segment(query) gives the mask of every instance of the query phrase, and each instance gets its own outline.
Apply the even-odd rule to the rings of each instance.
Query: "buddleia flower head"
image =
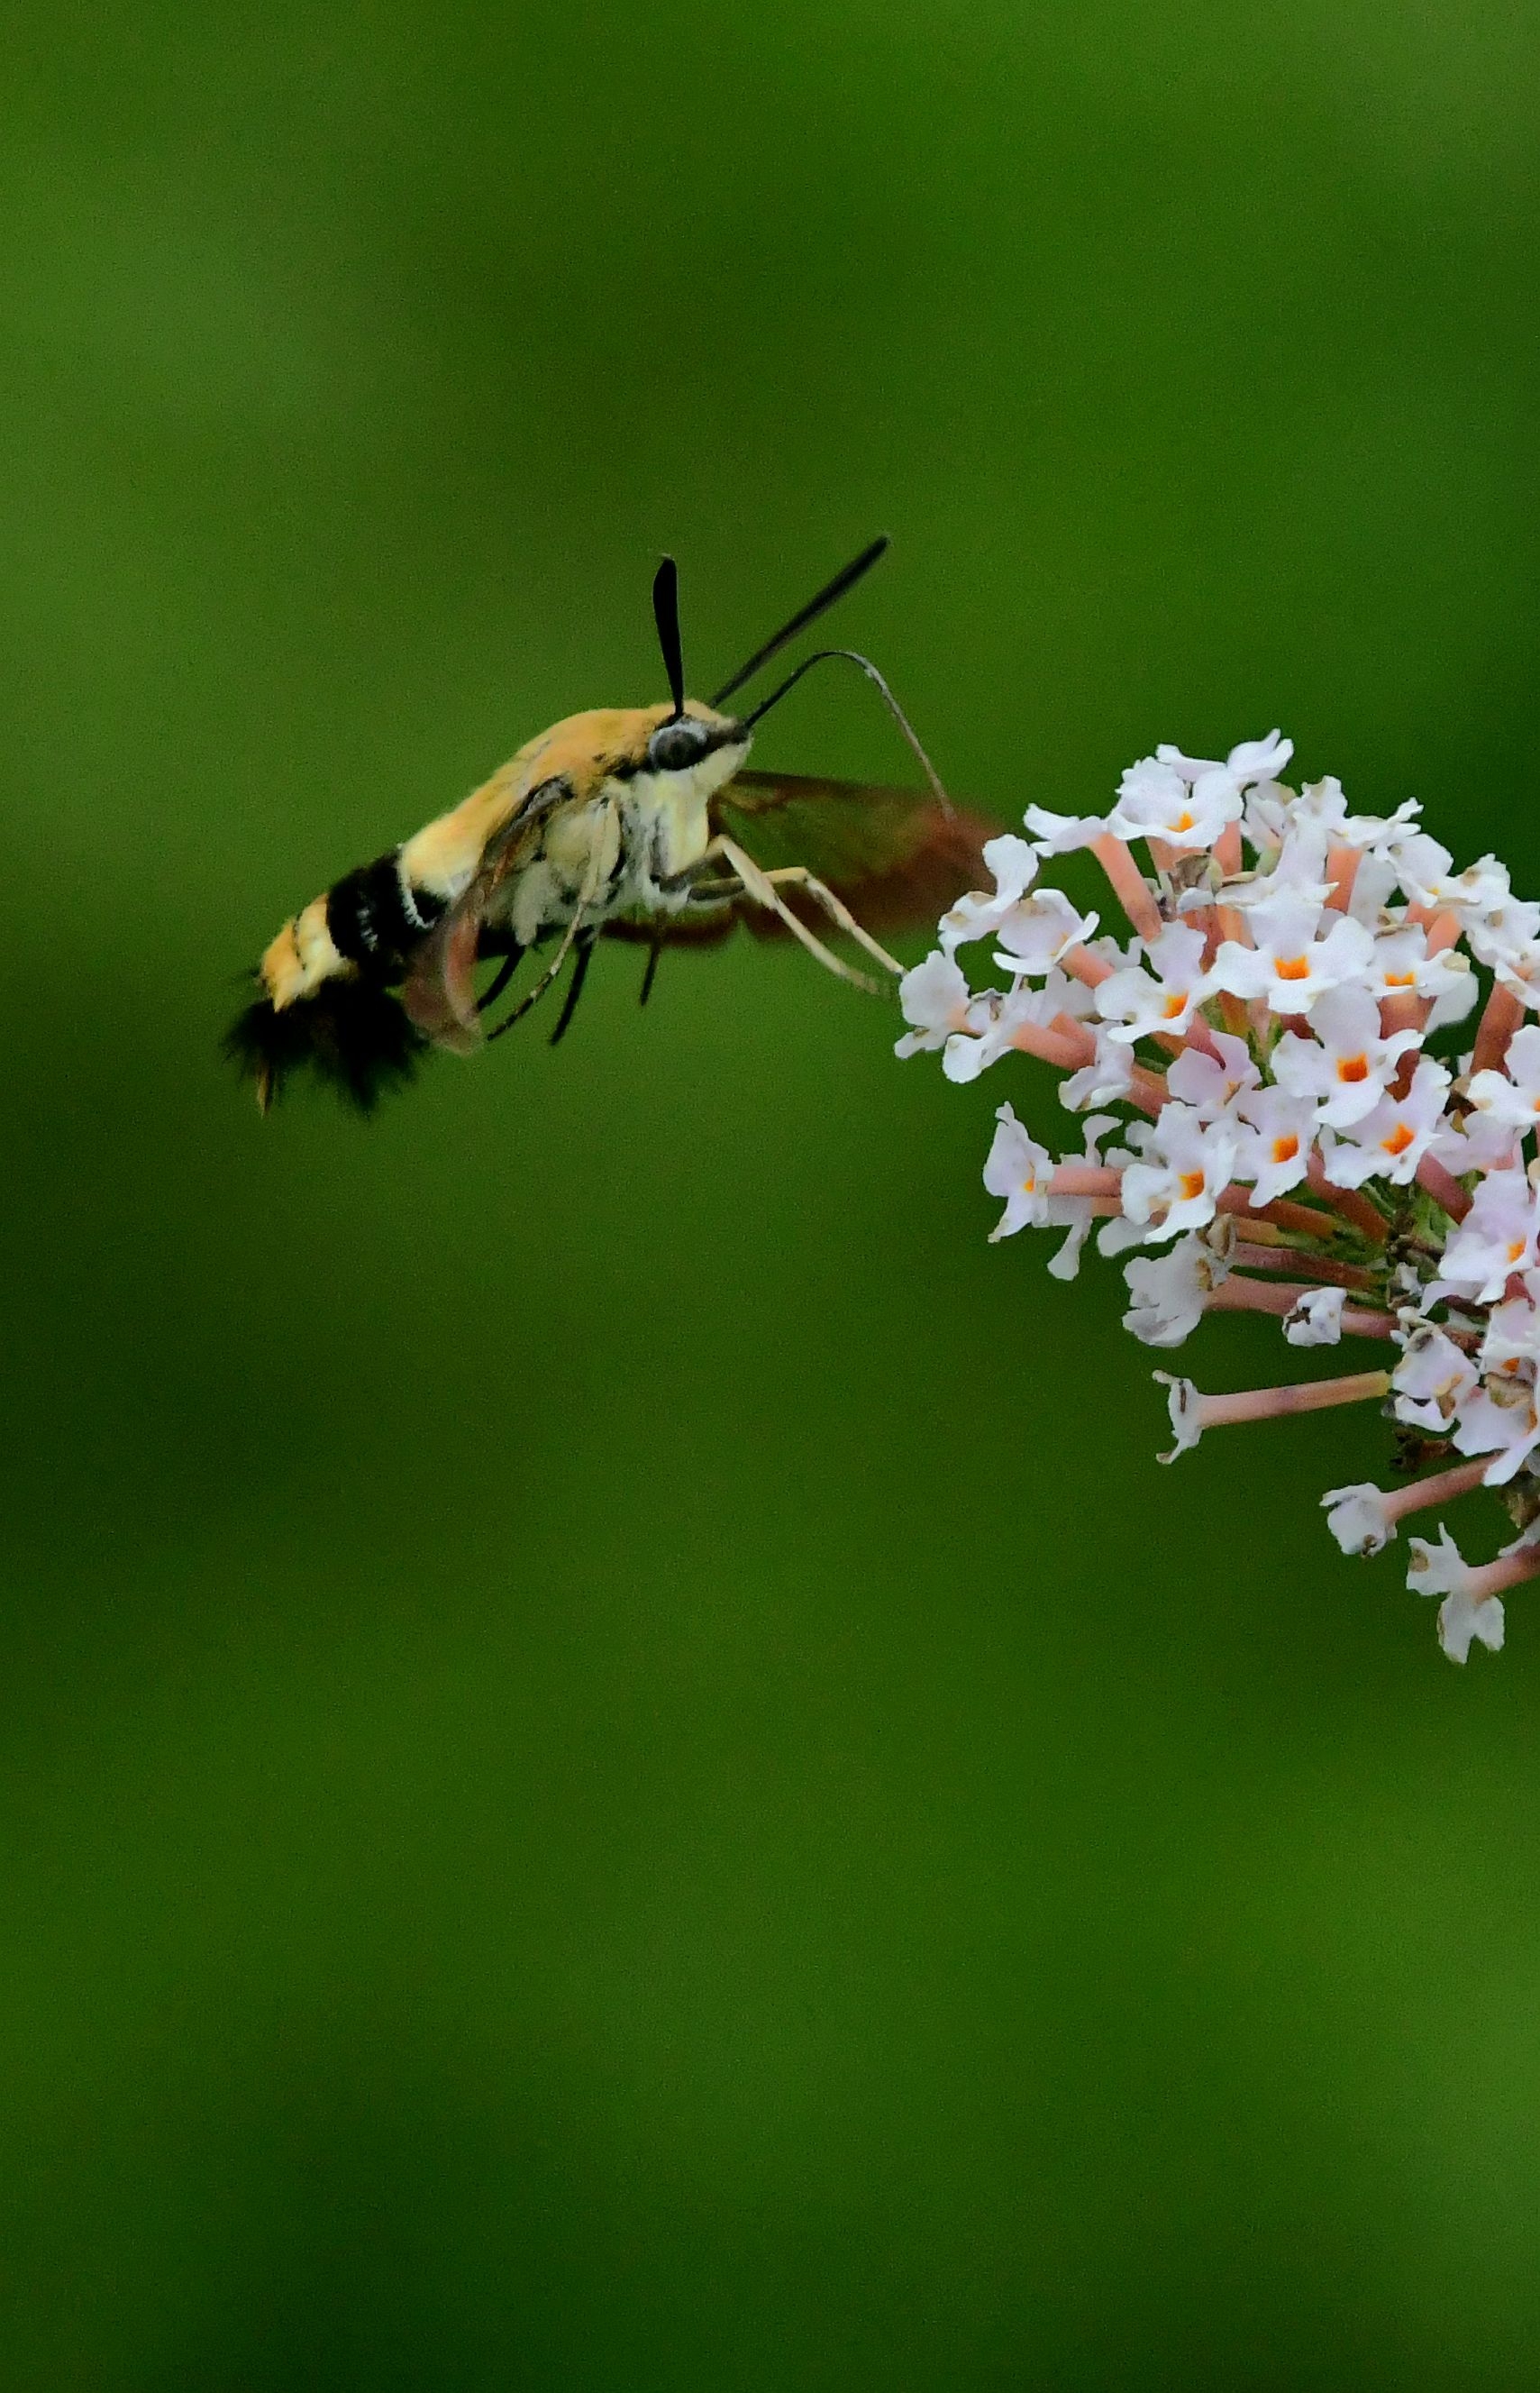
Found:
[[[1366,1481],[1325,1492],[1327,1526],[1345,1553],[1376,1555],[1398,1537],[1402,1520],[1494,1489],[1520,1533],[1486,1564],[1469,1565],[1441,1522],[1436,1541],[1409,1536],[1409,1588],[1439,1598],[1439,1638],[1452,1660],[1504,1642],[1503,1592],[1540,1572],[1540,906],[1514,896],[1507,870],[1490,856],[1464,868],[1422,829],[1414,800],[1386,817],[1351,813],[1339,781],[1286,785],[1293,747],[1277,731],[1210,761],[1165,744],[1129,768],[1103,817],[1027,809],[1024,829],[985,851],[997,886],[967,895],[942,919],[939,949],[903,980],[904,1055],[939,1049],[947,1079],[964,1082],[1022,1053],[1057,1069],[1061,1105],[1087,1117],[1081,1153],[1058,1154],[1049,1128],[1002,1104],[984,1180],[1002,1206],[994,1238],[1038,1227],[1067,1231],[1049,1268],[1073,1277],[1089,1243],[1121,1263],[1130,1298],[1124,1327],[1160,1351],[1183,1345],[1211,1312],[1269,1314],[1290,1346],[1354,1345],[1366,1367],[1220,1395],[1164,1371],[1174,1461],[1210,1431],[1353,1403],[1377,1405],[1415,1465],[1390,1489]],[[1079,849],[1095,855],[1130,935],[1076,907],[1044,870]],[[976,987],[962,959],[987,942],[998,981]]]

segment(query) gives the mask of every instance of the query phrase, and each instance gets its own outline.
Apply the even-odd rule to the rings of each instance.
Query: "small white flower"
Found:
[[[1116,939],[1105,932],[1086,942],[1088,952],[1100,962],[1104,962],[1114,971],[1131,968],[1141,961],[1143,951],[1142,942],[1136,936],[1130,937],[1125,946],[1120,946]],[[1094,1011],[1093,993],[1082,985],[1078,985],[1089,1010]]]
[[[1155,751],[1156,760],[1177,773],[1186,782],[1194,785],[1206,776],[1222,772],[1244,790],[1258,782],[1275,780],[1288,765],[1294,752],[1294,744],[1275,729],[1265,739],[1239,743],[1230,751],[1222,765],[1215,761],[1190,757],[1169,743],[1161,743]]]
[[[1256,897],[1291,886],[1302,893],[1309,884],[1324,904],[1333,885],[1324,878],[1329,847],[1347,845],[1362,852],[1362,843],[1352,834],[1340,783],[1331,776],[1304,785],[1298,794],[1275,781],[1259,783],[1248,792],[1243,828],[1259,855],[1274,855],[1276,861],[1253,885]]]
[[[1437,1544],[1417,1536],[1409,1536],[1408,1585],[1416,1592],[1427,1596],[1446,1594],[1465,1583],[1469,1571],[1446,1528],[1441,1523]]]
[[[1385,853],[1361,851],[1353,879],[1351,893],[1346,910],[1375,934],[1392,919],[1389,911],[1390,901],[1398,887],[1394,860]],[[1436,1001],[1441,1004],[1452,1004],[1459,1001],[1457,992]]]
[[[1107,829],[1125,840],[1155,837],[1181,851],[1211,847],[1229,822],[1238,819],[1243,804],[1239,787],[1223,768],[1210,768],[1190,781],[1166,762],[1152,757],[1142,760],[1123,774]]]
[[[1264,884],[1272,875],[1261,868],[1274,864],[1287,841],[1299,802],[1296,793],[1278,782],[1263,782],[1247,792],[1243,818],[1243,836],[1259,857],[1259,874]],[[1326,840],[1311,827],[1312,851],[1323,860]]]
[[[1520,1149],[1522,1133],[1485,1114],[1472,1109],[1459,1125],[1446,1114],[1430,1146],[1429,1153],[1457,1178],[1468,1173],[1485,1173],[1522,1168]]]
[[[959,899],[940,921],[939,936],[943,952],[950,957],[959,946],[995,935],[1002,920],[1031,886],[1038,871],[1038,854],[1030,843],[1009,833],[985,842],[982,852],[984,861],[996,877],[995,892],[970,892]]]
[[[1141,1148],[1141,1159],[1126,1168],[1122,1183],[1123,1211],[1129,1223],[1151,1225],[1147,1235],[1151,1241],[1203,1227],[1216,1213],[1220,1197],[1230,1183],[1238,1143],[1237,1126],[1226,1119],[1206,1124],[1191,1107],[1169,1102],[1150,1129],[1130,1131],[1129,1143]]]
[[[1065,1013],[1095,1029],[1097,1026],[1093,989],[1055,965],[1040,982],[1035,995],[1042,1009],[1038,1018],[1050,1023],[1060,1013]],[[1100,940],[1087,943],[1089,952],[1111,949],[1103,960],[1121,964],[1121,956],[1113,941]],[[1019,993],[1024,998],[1028,993],[1024,987]]]
[[[948,1037],[942,1053],[943,1076],[955,1085],[967,1085],[979,1078],[984,1070],[1011,1050],[1011,1040],[1002,1032],[1002,1000],[996,995],[977,1000],[977,1014],[984,1016],[980,1028]]]
[[[1105,1020],[1116,1026],[1110,1035],[1131,1043],[1142,1037],[1163,1033],[1182,1034],[1213,985],[1203,971],[1204,937],[1200,931],[1179,922],[1168,924],[1147,948],[1147,960],[1155,975],[1136,968],[1113,974],[1096,991],[1097,1008]]]
[[[1511,900],[1511,888],[1507,870],[1490,855],[1456,874],[1450,852],[1425,833],[1416,832],[1395,843],[1394,853],[1400,883],[1410,897],[1429,908],[1452,909],[1463,919],[1490,920]]]
[[[1485,910],[1468,909],[1462,917],[1463,933],[1477,961],[1491,969],[1512,964],[1533,947],[1540,934],[1540,905],[1508,896],[1495,901]]]
[[[1325,877],[1325,843],[1323,838],[1293,830],[1273,857],[1271,870],[1225,886],[1224,902],[1249,916],[1255,909],[1285,900],[1314,909],[1318,916],[1325,908],[1334,884]]]
[[[1239,743],[1228,752],[1224,768],[1245,788],[1265,781],[1276,781],[1291,762],[1294,752],[1294,742],[1275,728],[1264,738]]]
[[[1104,1027],[1098,1025],[1094,1028],[1095,1053],[1092,1061],[1060,1083],[1059,1101],[1069,1110],[1079,1112],[1090,1106],[1125,1099],[1131,1084],[1134,1066],[1131,1046],[1116,1041]]]
[[[1494,961],[1494,969],[1496,980],[1533,1010],[1540,1010],[1540,938],[1524,942]]]
[[[989,1194],[1006,1199],[1006,1210],[990,1235],[992,1242],[1012,1236],[1026,1226],[1045,1226],[1048,1220],[1049,1187],[1054,1168],[1054,1159],[1047,1150],[1030,1137],[1008,1103],[997,1111],[998,1128],[984,1170],[984,1183]]]
[[[1030,1039],[1021,1035],[1033,1028],[1051,1027],[1061,1014],[1081,1017],[1090,1008],[1090,993],[1080,984],[1053,970],[1038,987],[1017,980],[1008,992],[987,991],[973,1000],[967,1031],[947,1037],[941,1061],[945,1076],[955,1083],[971,1082],[1016,1046],[1031,1046]]]
[[[1404,997],[1442,999],[1456,991],[1468,1006],[1476,990],[1468,958],[1457,948],[1448,948],[1429,957],[1426,929],[1413,923],[1374,939],[1364,975],[1372,994],[1381,1000]]]
[[[1540,1441],[1540,1413],[1536,1407],[1533,1366],[1524,1366],[1484,1381],[1463,1401],[1451,1441],[1458,1451],[1472,1457],[1494,1457],[1483,1475],[1486,1485],[1501,1485],[1512,1480]]]
[[[954,1084],[969,1084],[1012,1049],[1014,1029],[1028,1014],[1020,991],[1014,989],[1005,995],[990,990],[972,1000],[964,1029],[947,1037],[941,1055],[944,1076]]]
[[[1507,1628],[1503,1601],[1494,1594],[1475,1599],[1465,1588],[1451,1592],[1441,1604],[1438,1615],[1438,1632],[1442,1650],[1452,1662],[1466,1664],[1472,1641],[1479,1641],[1493,1652],[1502,1650]]]
[[[1259,1206],[1272,1202],[1305,1179],[1315,1133],[1316,1103],[1313,1097],[1292,1096],[1275,1086],[1242,1092],[1235,1105],[1243,1125],[1234,1170],[1236,1178],[1254,1183],[1253,1202]]]
[[[1202,1432],[1201,1397],[1195,1382],[1156,1371],[1153,1376],[1155,1381],[1167,1387],[1169,1417],[1176,1443],[1171,1451],[1157,1458],[1164,1464],[1171,1464],[1180,1455],[1196,1446]]]
[[[1322,1142],[1325,1176],[1336,1187],[1359,1188],[1375,1176],[1395,1185],[1408,1185],[1415,1178],[1418,1165],[1434,1144],[1443,1125],[1443,1103],[1452,1080],[1448,1069],[1425,1056],[1419,1059],[1409,1091],[1403,1099],[1387,1092],[1368,1114],[1349,1127],[1343,1138],[1325,1131]]]
[[[1299,1346],[1327,1345],[1340,1343],[1345,1293],[1340,1288],[1324,1287],[1311,1289],[1300,1297],[1284,1321],[1284,1334],[1289,1343]]]
[[[1095,932],[1099,916],[1082,916],[1062,891],[1051,885],[1019,899],[1007,910],[995,932],[1001,952],[995,958],[999,968],[1018,974],[1039,975],[1052,969],[1069,948],[1084,944]]]
[[[1069,1234],[1047,1264],[1051,1275],[1065,1280],[1077,1277],[1083,1248],[1095,1215],[1089,1198],[1051,1195],[1047,1204],[1045,1226],[1066,1228]],[[1094,1166],[1101,1164],[1100,1142],[1109,1131],[1121,1127],[1116,1118],[1110,1116],[1091,1117],[1085,1124],[1085,1152],[1079,1157],[1067,1157],[1063,1160]],[[1109,1163],[1123,1160],[1122,1150],[1115,1150],[1108,1159]]]
[[[1335,870],[1326,879],[1329,850],[1349,849],[1358,858],[1347,911],[1372,929],[1397,882],[1392,848],[1415,829],[1418,806],[1410,800],[1390,818],[1349,815],[1339,780],[1327,777],[1304,785],[1298,795],[1275,785],[1257,787],[1248,796],[1245,830],[1260,855],[1276,854],[1272,869],[1254,883],[1250,901],[1243,894],[1233,902],[1246,903],[1291,888],[1325,902],[1338,878]]]
[[[1472,1576],[1446,1529],[1441,1523],[1438,1545],[1412,1536],[1408,1539],[1410,1554],[1407,1581],[1409,1590],[1428,1596],[1443,1595],[1438,1617],[1440,1642],[1451,1661],[1465,1664],[1472,1641],[1479,1641],[1492,1652],[1502,1649],[1506,1626],[1503,1603],[1498,1596],[1472,1597],[1469,1582]]]
[[[1510,1275],[1530,1270],[1536,1263],[1536,1196],[1521,1170],[1490,1171],[1475,1188],[1469,1212],[1447,1242],[1440,1265],[1441,1282],[1485,1304],[1499,1299]]]
[[[1187,1235],[1159,1257],[1135,1256],[1123,1266],[1132,1303],[1123,1317],[1123,1327],[1142,1342],[1160,1349],[1181,1345],[1200,1322],[1207,1296],[1231,1275],[1227,1249],[1233,1240],[1195,1233]]]
[[[1351,816],[1342,823],[1339,835],[1344,843],[1353,846],[1361,855],[1393,859],[1407,838],[1415,836],[1421,810],[1420,802],[1411,799],[1403,802],[1390,817]]]
[[[1480,1355],[1481,1372],[1485,1377],[1521,1364],[1540,1366],[1540,1271],[1531,1270],[1522,1275],[1523,1292],[1494,1306],[1489,1315]]]
[[[1081,817],[1057,814],[1038,805],[1026,807],[1024,819],[1038,854],[1044,857],[1053,857],[1089,846],[1108,833],[1108,817]]]
[[[1540,1127],[1540,1027],[1525,1026],[1511,1037],[1502,1070],[1486,1069],[1473,1075],[1468,1083],[1468,1096],[1473,1108],[1498,1123],[1527,1131]]]
[[[1323,1507],[1328,1508],[1328,1528],[1345,1555],[1369,1557],[1378,1554],[1397,1534],[1395,1523],[1388,1510],[1383,1491],[1372,1483],[1361,1483],[1329,1491],[1321,1497]]]
[[[1468,968],[1456,976],[1451,986],[1434,999],[1424,1029],[1425,1038],[1437,1030],[1464,1022],[1481,999],[1481,989],[1476,974]],[[1460,952],[1452,950],[1457,962],[1464,963],[1468,961]]]
[[[1446,1434],[1459,1408],[1478,1384],[1478,1375],[1467,1355],[1436,1326],[1422,1322],[1408,1335],[1401,1360],[1391,1377],[1396,1419],[1437,1434]]]
[[[1362,978],[1373,960],[1374,941],[1363,924],[1346,914],[1322,910],[1311,900],[1280,894],[1253,906],[1248,917],[1256,945],[1227,941],[1220,946],[1213,965],[1214,984],[1244,999],[1263,998],[1272,1013],[1281,1015],[1307,1014],[1324,994]]]
[[[1286,789],[1279,793],[1282,804],[1270,818],[1275,830],[1272,844],[1279,844],[1286,835],[1307,836],[1320,843],[1323,850],[1328,844],[1354,844],[1348,837],[1348,810],[1341,784],[1336,776],[1326,776],[1314,782],[1303,783],[1297,796]]]
[[[1243,1092],[1256,1089],[1260,1076],[1246,1040],[1217,1031],[1211,1034],[1216,1055],[1190,1046],[1173,1060],[1166,1078],[1171,1096],[1191,1107],[1207,1122],[1230,1110]]]
[[[936,950],[901,978],[898,993],[901,1011],[912,1028],[896,1042],[894,1053],[901,1058],[943,1048],[952,1036],[975,1034],[985,1027],[989,1015],[985,1002],[973,999],[962,973],[951,958]]]
[[[1377,1005],[1364,988],[1343,987],[1329,989],[1316,1000],[1311,1014],[1312,1039],[1289,1032],[1280,1041],[1272,1057],[1273,1079],[1288,1094],[1319,1100],[1319,1120],[1333,1127],[1345,1127],[1364,1118],[1378,1103],[1403,1054],[1421,1042],[1415,1029],[1398,1033],[1388,1040],[1381,1036]]]

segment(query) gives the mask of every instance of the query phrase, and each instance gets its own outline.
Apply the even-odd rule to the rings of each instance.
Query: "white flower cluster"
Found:
[[[1048,1268],[1072,1278],[1093,1226],[1101,1253],[1126,1256],[1129,1332],[1159,1349],[1181,1345],[1207,1311],[1268,1312],[1294,1346],[1379,1340],[1390,1349],[1383,1368],[1218,1397],[1166,1374],[1177,1458],[1208,1427],[1373,1400],[1397,1423],[1402,1485],[1339,1487],[1322,1499],[1344,1552],[1374,1554],[1396,1536],[1399,1520],[1485,1484],[1502,1490],[1520,1536],[1489,1564],[1468,1566],[1442,1526],[1438,1544],[1410,1536],[1410,1587],[1440,1598],[1439,1636],[1453,1660],[1504,1640],[1503,1589],[1540,1572],[1540,1164],[1525,1143],[1540,1127],[1540,906],[1513,896],[1506,869],[1490,857],[1460,871],[1406,802],[1389,818],[1351,814],[1338,781],[1285,786],[1293,746],[1276,733],[1207,762],[1164,745],[1126,772],[1107,815],[1077,818],[1028,808],[1025,837],[998,837],[983,851],[997,885],[964,896],[941,921],[939,948],[902,981],[903,1055],[939,1050],[947,1079],[967,1082],[1014,1050],[1061,1069],[1060,1102],[1085,1118],[1080,1152],[1056,1157],[1003,1105],[983,1177],[1005,1207],[993,1236],[1049,1226],[1065,1234]],[[1082,848],[1094,854],[1132,935],[1125,943],[1040,876],[1048,860]],[[974,990],[960,966],[959,950],[986,942],[1006,985]],[[1429,1041],[1475,1017],[1468,1053],[1431,1053]]]

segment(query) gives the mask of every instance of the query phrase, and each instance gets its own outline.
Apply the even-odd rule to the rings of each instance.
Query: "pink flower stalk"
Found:
[[[1437,1616],[1440,1641],[1450,1659],[1464,1664],[1474,1641],[1493,1651],[1500,1650],[1505,1639],[1505,1613],[1501,1593],[1540,1574],[1540,1550],[1529,1531],[1489,1564],[1471,1569],[1442,1527],[1437,1546],[1416,1537],[1409,1540],[1413,1557],[1408,1574],[1408,1585],[1423,1594],[1444,1596]]]
[[[1275,1248],[1237,1240],[1230,1251],[1233,1269],[1271,1274],[1296,1270],[1301,1262],[1300,1250],[1284,1242]],[[1323,1254],[1311,1254],[1308,1264],[1313,1278],[1348,1290],[1370,1291],[1378,1284],[1375,1275],[1365,1268]],[[1248,1222],[1254,1239],[1258,1234],[1256,1225]]]
[[[1156,901],[1126,843],[1113,835],[1103,835],[1094,843],[1094,851],[1123,909],[1134,930],[1146,941],[1155,938],[1163,925]]]
[[[1383,1398],[1390,1392],[1391,1374],[1382,1369],[1331,1380],[1265,1387],[1226,1395],[1203,1395],[1191,1381],[1157,1371],[1153,1377],[1168,1389],[1171,1421],[1179,1442],[1170,1453],[1158,1458],[1166,1464],[1196,1445],[1204,1431]]]
[[[1336,1206],[1357,1229],[1376,1245],[1384,1245],[1387,1234],[1386,1217],[1356,1189],[1333,1184],[1328,1181],[1319,1149],[1312,1147],[1307,1161],[1307,1181],[1312,1189]]]
[[[1455,1499],[1480,1484],[1485,1464],[1478,1460],[1435,1473],[1396,1490],[1382,1490],[1370,1482],[1327,1491],[1320,1500],[1328,1510],[1328,1525],[1345,1553],[1364,1555],[1377,1553],[1395,1536],[1400,1521],[1415,1512]]]
[[[1539,1573],[1540,1419],[1540,906],[1517,897],[1495,858],[1462,868],[1420,828],[1413,801],[1388,817],[1351,815],[1338,781],[1285,786],[1292,745],[1275,733],[1208,761],[1165,745],[1124,773],[1113,804],[1099,817],[1027,810],[1027,838],[1003,836],[985,852],[998,886],[962,897],[942,922],[940,950],[904,979],[905,1053],[940,1051],[946,1078],[965,1080],[1018,1053],[1059,1072],[1063,1105],[1087,1116],[1084,1153],[1058,1157],[1004,1106],[985,1177],[1005,1206],[995,1237],[1038,1226],[1067,1232],[1050,1269],[1073,1277],[1088,1245],[1123,1261],[1131,1334],[1155,1348],[1181,1345],[1210,1315],[1248,1313],[1297,1347],[1370,1339],[1394,1349],[1388,1368],[1212,1395],[1164,1373],[1179,1454],[1208,1429],[1372,1402],[1415,1436],[1407,1450],[1442,1466],[1395,1490],[1363,1481],[1324,1499],[1343,1552],[1380,1551],[1406,1515],[1494,1488],[1525,1534],[1491,1563],[1468,1566],[1452,1542],[1412,1539],[1412,1587],[1442,1596],[1439,1638],[1453,1659],[1504,1641],[1502,1593]],[[1094,855],[1134,935],[1126,946],[1076,909],[1043,869],[1072,849]],[[990,942],[1006,987],[972,987],[959,951]]]
[[[1472,1055],[1472,1076],[1482,1070],[1500,1070],[1514,1034],[1523,1022],[1522,1001],[1500,982],[1494,981],[1478,1029]]]
[[[1339,844],[1330,848],[1327,855],[1325,877],[1330,886],[1325,903],[1331,911],[1345,912],[1350,909],[1359,861],[1359,852],[1351,846]],[[1238,862],[1232,870],[1239,870]]]
[[[1338,1336],[1390,1340],[1398,1327],[1393,1314],[1349,1306],[1340,1301],[1342,1291],[1291,1280],[1270,1283],[1233,1275],[1217,1287],[1207,1301],[1207,1311],[1253,1311],[1286,1319],[1297,1312],[1304,1296],[1322,1298],[1333,1293],[1339,1299],[1333,1316]],[[1317,1342],[1301,1340],[1295,1342]]]
[[[1417,1166],[1416,1178],[1445,1213],[1456,1223],[1464,1220],[1470,1208],[1471,1196],[1434,1156],[1427,1155]]]

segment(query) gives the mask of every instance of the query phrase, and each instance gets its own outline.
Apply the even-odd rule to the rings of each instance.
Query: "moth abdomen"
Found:
[[[309,997],[280,1010],[266,994],[250,1004],[232,1026],[224,1044],[227,1054],[244,1077],[254,1083],[259,1107],[265,1113],[294,1075],[307,1070],[364,1115],[372,1112],[383,1092],[411,1081],[427,1046],[397,998],[373,979],[333,977]]]

